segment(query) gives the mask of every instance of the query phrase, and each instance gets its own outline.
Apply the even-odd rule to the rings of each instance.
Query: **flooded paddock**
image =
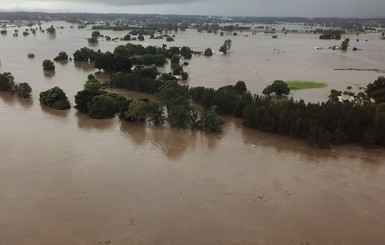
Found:
[[[254,244],[385,244],[385,151],[381,149],[367,149],[350,145],[324,150],[312,147],[302,141],[244,128],[239,120],[227,118],[223,133],[215,134],[150,126],[121,122],[118,118],[107,120],[94,120],[72,109],[63,113],[39,105],[39,92],[55,86],[62,87],[73,104],[73,96],[81,89],[88,74],[96,71],[89,64],[69,62],[65,64],[56,63],[56,73],[45,76],[41,66],[43,59],[53,59],[61,50],[71,54],[80,47],[88,46],[86,38],[92,34],[90,30],[70,29],[66,22],[53,22],[66,27],[52,37],[42,33],[14,38],[10,34],[0,37],[0,72],[10,71],[18,82],[28,82],[33,90],[33,99],[24,100],[0,92],[0,156],[0,244],[29,244],[34,245],[63,244],[108,244],[112,245],[135,244]],[[263,34],[232,37],[232,52],[226,56],[217,54],[212,57],[193,57],[187,69],[191,75],[189,86],[220,87],[243,79],[251,91],[258,94],[272,80],[311,80],[329,83],[327,88],[295,92],[292,96],[310,101],[324,101],[331,88],[342,89],[355,84],[363,86],[373,81],[381,74],[367,71],[335,71],[334,68],[384,68],[385,42],[377,39],[375,34],[363,35],[359,44],[351,41],[351,45],[364,49],[355,53],[314,49],[315,46],[326,47],[340,42],[318,40],[316,35],[279,35],[277,41]],[[176,41],[167,45],[217,48],[229,37],[188,31],[176,34]],[[125,42],[101,42],[95,48],[105,51]],[[127,32],[100,31],[105,35],[123,37]],[[143,44],[162,45],[162,40],[145,40]],[[139,98],[144,94],[126,92],[127,96]],[[29,51],[37,56],[33,59],[26,58]],[[282,50],[284,54],[274,54],[274,48]]]

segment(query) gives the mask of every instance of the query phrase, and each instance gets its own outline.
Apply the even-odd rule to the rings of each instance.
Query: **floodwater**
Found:
[[[54,38],[41,34],[15,38],[10,35],[0,37],[0,72],[11,71],[17,81],[30,83],[35,93],[32,100],[19,99],[6,93],[0,93],[0,208],[0,244],[30,244],[34,245],[63,244],[155,244],[350,244],[385,244],[385,149],[365,149],[352,145],[323,150],[309,146],[305,142],[244,128],[238,120],[227,118],[223,134],[207,134],[202,132],[155,127],[121,122],[117,118],[109,120],[93,120],[73,109],[65,112],[59,112],[39,105],[37,93],[54,86],[62,87],[71,100],[86,79],[87,74],[94,72],[91,66],[84,64],[56,64],[56,73],[50,77],[42,72],[41,63],[44,58],[53,58],[60,50],[71,54],[77,49],[87,45],[85,38],[92,33],[88,30],[69,29],[67,24],[59,22],[67,27],[59,31]],[[221,86],[236,80],[244,80],[254,93],[274,76],[290,79],[310,79],[330,82],[330,87],[343,88],[351,82],[364,85],[377,77],[379,73],[354,71],[338,72],[330,69],[350,67],[380,68],[383,55],[374,34],[368,35],[369,40],[359,55],[351,52],[344,55],[327,50],[314,50],[313,46],[321,46],[316,38],[310,35],[286,36],[275,41],[261,34],[257,37],[233,37],[233,52],[228,56],[198,57],[192,59],[189,68],[191,75],[190,85]],[[176,46],[205,40],[206,36],[190,32],[176,35]],[[327,90],[302,91],[304,97],[322,100]],[[218,46],[225,38],[207,35],[207,45]],[[96,48],[110,50],[121,42],[101,42]],[[245,63],[263,75],[259,80],[252,77]],[[248,47],[254,52],[238,54],[247,43],[256,45]],[[277,56],[271,52],[275,46],[287,52]],[[123,36],[125,32],[101,32],[113,37]],[[28,52],[35,53],[36,59],[27,59]],[[126,94],[136,98],[144,96],[138,93]],[[213,74],[222,70],[228,74]]]

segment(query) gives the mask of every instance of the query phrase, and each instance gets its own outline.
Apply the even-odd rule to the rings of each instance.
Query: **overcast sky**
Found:
[[[315,17],[385,17],[385,0],[62,0],[58,1],[44,0],[0,0],[0,11],[34,11],[57,12],[86,12],[109,13],[148,13],[171,14],[184,14],[241,16],[292,16]]]

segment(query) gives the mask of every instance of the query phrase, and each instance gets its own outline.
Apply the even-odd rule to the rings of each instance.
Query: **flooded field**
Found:
[[[81,89],[88,74],[95,72],[91,65],[71,62],[56,65],[56,73],[50,76],[43,73],[41,65],[45,58],[53,59],[61,50],[71,54],[80,47],[88,46],[86,38],[92,34],[90,30],[69,29],[69,23],[53,22],[66,27],[52,37],[47,34],[14,37],[10,34],[0,37],[0,72],[10,71],[18,82],[27,82],[32,86],[34,96],[32,100],[19,99],[0,92],[0,156],[0,244],[30,244],[34,245],[63,244],[155,244],[356,244],[385,244],[385,149],[366,149],[351,145],[325,150],[314,148],[301,141],[244,128],[238,120],[227,118],[223,133],[215,134],[146,126],[122,122],[117,119],[105,120],[93,120],[73,109],[62,113],[39,105],[38,93],[54,86],[61,86],[73,103],[73,96]],[[262,34],[246,37],[230,37],[233,41],[232,53],[226,56],[195,57],[189,62],[190,86],[218,87],[244,79],[251,92],[259,93],[272,80],[311,80],[328,83],[328,88],[294,92],[293,96],[311,101],[325,101],[331,88],[344,89],[349,85],[365,85],[383,74],[365,71],[334,71],[335,68],[385,69],[385,42],[378,39],[378,34],[359,35],[360,42],[351,41],[351,45],[364,49],[356,53],[314,49],[315,46],[326,47],[339,44],[341,41],[320,41],[316,35],[282,35],[276,40]],[[189,32],[177,34],[175,42],[167,45],[186,45],[202,49],[209,47],[216,49],[229,37]],[[106,51],[126,42],[101,42],[94,48]],[[100,31],[105,35],[122,38],[127,32]],[[145,40],[143,44],[162,45],[162,40]],[[138,98],[145,95],[130,92],[126,95]],[[28,52],[35,53],[36,59],[27,59]],[[274,48],[282,50],[284,54],[274,53]]]

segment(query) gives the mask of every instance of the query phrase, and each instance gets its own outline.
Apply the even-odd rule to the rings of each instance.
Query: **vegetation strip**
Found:
[[[310,89],[322,88],[327,87],[327,85],[326,83],[322,83],[310,81],[302,81],[298,80],[296,81],[286,81],[286,84],[287,82],[289,88],[293,90],[297,90]]]

